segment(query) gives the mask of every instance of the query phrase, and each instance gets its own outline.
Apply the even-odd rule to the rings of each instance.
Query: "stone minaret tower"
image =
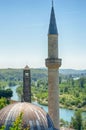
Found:
[[[30,70],[28,66],[26,66],[23,71],[23,101],[27,102],[31,102],[31,79]]]
[[[52,2],[52,6],[50,20],[48,35],[48,58],[46,60],[46,67],[48,67],[48,106],[49,114],[54,124],[55,128],[60,129],[59,124],[59,85],[58,87],[59,81],[59,68],[61,65],[61,59],[58,58],[58,33],[57,29],[55,16],[53,4],[53,0]]]

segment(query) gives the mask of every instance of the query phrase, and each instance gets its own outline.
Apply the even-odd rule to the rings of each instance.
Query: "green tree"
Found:
[[[13,95],[13,91],[10,89],[6,89],[6,94],[7,98],[11,98]]]
[[[9,129],[10,130],[30,130],[30,126],[28,126],[30,125],[26,126],[26,128],[24,128],[22,120],[23,116],[23,113],[20,113],[20,114],[16,119],[13,124]],[[2,126],[0,129],[1,130],[5,130],[5,126]]]
[[[0,129],[1,130],[5,130],[5,126],[2,126]]]
[[[0,109],[1,109],[10,103],[10,101],[9,100],[5,98],[1,98],[0,101]]]
[[[0,90],[0,98],[3,97],[7,98],[11,98],[13,93],[11,89],[8,89],[4,90]]]
[[[22,112],[16,119],[12,126],[11,128],[10,126],[10,130],[22,130],[22,114],[23,116]]]
[[[71,122],[72,127],[76,129],[77,130],[81,130],[82,128],[82,112],[79,110],[75,112],[74,117],[72,117]]]
[[[80,84],[80,87],[83,88],[84,88],[85,80],[84,78],[80,78],[79,80]]]
[[[86,130],[86,118],[83,122],[83,127],[82,125],[83,130]]]

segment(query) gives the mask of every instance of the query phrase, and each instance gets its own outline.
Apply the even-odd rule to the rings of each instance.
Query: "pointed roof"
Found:
[[[27,64],[24,69],[25,70],[29,70],[30,69]]]
[[[52,3],[52,7],[51,11],[50,22],[49,27],[48,34],[58,34],[56,22],[54,10],[53,4],[53,0]]]

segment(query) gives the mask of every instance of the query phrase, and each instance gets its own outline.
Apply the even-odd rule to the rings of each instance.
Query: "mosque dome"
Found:
[[[48,114],[41,108],[33,104],[24,102],[19,102],[21,103],[16,103],[9,105],[5,107],[1,110],[0,111],[0,126],[5,125],[6,127],[6,129],[4,130],[9,130],[9,128],[15,120],[17,116],[18,117],[20,113],[23,113],[23,124],[26,126],[30,125],[28,126],[30,126],[30,130],[55,130],[52,122]]]

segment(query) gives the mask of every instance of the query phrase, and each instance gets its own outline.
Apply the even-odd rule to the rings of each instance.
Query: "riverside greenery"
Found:
[[[75,80],[72,78],[70,78],[64,81],[60,81],[59,87],[60,99],[60,107],[72,109],[76,109],[74,110],[81,109],[82,111],[86,111],[86,79],[85,77],[81,77],[80,79]],[[44,105],[48,105],[48,85],[47,80],[37,80],[36,82],[32,82],[32,88],[31,86],[32,92],[32,100],[34,101],[38,101],[38,103]],[[22,86],[21,86],[17,88],[17,92],[21,97],[22,93]]]
[[[10,103],[10,101],[6,98],[0,98],[0,109],[1,109],[7,105],[11,104]]]
[[[59,84],[60,102],[60,107],[62,107],[72,109],[86,111],[86,75],[82,74],[80,75],[63,75],[61,74],[59,78]],[[32,70],[31,75],[32,85],[31,83],[32,91],[32,100],[35,101],[39,101],[37,102],[44,105],[48,105],[48,87],[47,74],[46,70],[39,69],[37,70]],[[22,93],[22,88],[23,80],[22,82],[23,77],[22,72],[24,71],[20,70],[16,69],[17,70],[12,69],[8,69],[6,70],[1,70],[0,73],[0,90],[3,90],[7,87],[5,86],[9,86],[11,87],[15,85],[20,85],[16,90],[19,96],[21,97]],[[6,105],[10,103],[6,98],[1,98],[0,101],[0,108],[2,108],[6,106]],[[82,120],[83,128],[83,130],[86,130],[86,118]],[[72,120],[72,127],[75,127],[73,126],[73,122],[74,120],[74,123],[77,118],[75,117],[79,114],[75,114]],[[64,127],[65,126],[69,126],[68,123],[69,122],[62,121]],[[3,130],[4,128],[3,126],[0,130]],[[76,78],[74,77],[76,76]]]
[[[77,109],[79,108],[83,110],[84,111],[86,111],[86,74],[84,73],[80,73],[82,74],[74,73],[76,74],[70,73],[72,74],[60,74],[59,80],[59,84],[60,102],[60,107],[62,107],[72,109]],[[40,104],[47,105],[48,103],[48,87],[47,74],[47,70],[45,69],[31,69],[31,78],[32,94],[32,98],[33,100],[37,100]],[[22,93],[22,88],[21,86],[23,85],[23,70],[21,69],[1,69],[0,72],[0,89],[5,89],[6,86],[10,86],[11,87],[15,85],[20,85],[20,86],[18,89],[17,87],[17,92],[21,97]]]
[[[83,109],[81,110],[86,111],[86,78],[84,77],[78,78],[80,79],[75,80],[71,77],[66,80],[64,81],[61,80],[59,84],[60,101],[60,107],[62,107],[72,109]],[[32,97],[33,99],[38,101],[40,104],[47,105],[48,103],[48,85],[47,81],[38,80],[36,84],[34,84],[36,83],[32,84],[32,92],[33,96]]]

